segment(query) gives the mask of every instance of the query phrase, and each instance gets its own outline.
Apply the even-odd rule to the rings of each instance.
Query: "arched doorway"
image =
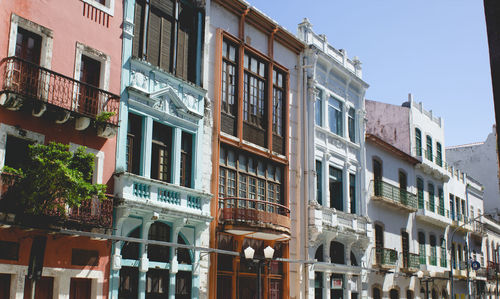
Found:
[[[392,299],[397,299],[401,298],[399,296],[399,291],[396,289],[391,289],[389,293],[389,298]]]
[[[381,292],[380,288],[376,287],[373,287],[372,289],[372,293],[373,299],[380,299],[382,298],[381,293]]]

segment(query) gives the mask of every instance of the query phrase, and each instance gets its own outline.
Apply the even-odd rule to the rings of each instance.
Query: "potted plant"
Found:
[[[115,124],[109,123],[109,121],[112,117],[116,115],[116,113],[115,112],[105,111],[101,111],[96,117],[96,121],[97,135],[104,138],[110,138],[114,137],[117,133],[118,128]]]

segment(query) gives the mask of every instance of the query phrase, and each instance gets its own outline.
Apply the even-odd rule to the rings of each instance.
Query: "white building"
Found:
[[[364,198],[362,193],[364,181],[364,95],[368,85],[362,80],[361,63],[356,59],[349,60],[345,51],[336,49],[328,43],[326,37],[313,32],[311,23],[306,19],[298,27],[298,37],[307,44],[303,68],[307,79],[303,103],[303,163],[304,173],[302,189],[303,209],[308,212],[304,223],[306,234],[301,236],[300,242],[307,246],[309,260],[315,259],[319,262],[304,271],[304,290],[307,298],[358,298],[367,294],[362,294],[362,286],[366,279],[365,272],[361,266],[366,266],[366,250],[370,240],[369,224],[366,217],[360,216],[366,214]]]
[[[496,126],[492,126],[492,131],[487,137],[485,141],[476,143],[461,145],[447,147],[446,150],[447,161],[454,166],[465,171],[479,181],[484,187],[484,206],[487,211],[491,211],[496,210],[497,215],[500,208],[500,188],[498,174],[499,168],[497,146]]]
[[[426,292],[430,298],[447,298],[453,290],[449,279],[450,265],[454,264],[454,277],[453,294],[467,294],[467,287],[465,279],[467,274],[465,261],[470,257],[481,261],[482,235],[479,225],[475,225],[472,219],[483,212],[481,185],[461,172],[447,166],[443,150],[444,146],[444,124],[442,119],[434,116],[431,112],[424,109],[422,104],[414,102],[410,94],[409,101],[400,106],[371,101],[365,101],[367,116],[367,147],[366,154],[368,203],[367,213],[374,225],[375,237],[372,250],[372,262],[376,271],[371,272],[369,282],[369,297],[410,298],[425,297]],[[483,272],[470,271],[470,278],[474,280],[485,279]]]

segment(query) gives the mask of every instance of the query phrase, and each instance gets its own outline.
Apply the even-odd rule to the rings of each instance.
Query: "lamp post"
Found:
[[[254,249],[250,246],[248,246],[244,251],[244,256],[247,261],[250,261],[257,264],[257,299],[261,299],[262,297],[262,292],[261,273],[262,265],[265,265],[266,262],[270,262],[272,259],[275,251],[271,246],[267,246],[264,250],[264,258],[258,258],[254,259],[255,249]]]
[[[466,222],[465,222],[454,229],[450,238],[448,246],[449,246],[451,252],[451,245],[453,241],[454,236],[458,229],[462,227],[467,224],[471,223],[481,217],[487,215],[492,215],[488,213],[483,213],[485,214],[481,214]],[[451,298],[454,298],[453,269],[453,263],[455,260],[455,256],[452,252],[450,266],[450,274],[451,294]],[[469,271],[468,268],[468,262],[467,265],[467,271]],[[465,257],[468,258],[468,257],[469,256]]]

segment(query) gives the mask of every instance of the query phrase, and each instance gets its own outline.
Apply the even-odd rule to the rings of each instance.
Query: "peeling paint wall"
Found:
[[[377,136],[406,153],[411,154],[410,145],[410,133],[409,112],[409,108],[401,106],[366,100],[365,104],[367,116],[366,132]]]

